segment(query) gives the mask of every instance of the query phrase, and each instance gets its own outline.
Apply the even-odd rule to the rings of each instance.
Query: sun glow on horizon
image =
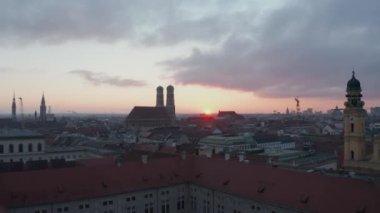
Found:
[[[206,109],[202,111],[205,113],[203,114],[209,115],[213,114],[213,111],[210,109]]]

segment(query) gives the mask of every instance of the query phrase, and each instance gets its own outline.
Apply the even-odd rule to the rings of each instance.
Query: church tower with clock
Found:
[[[344,161],[348,163],[354,161],[360,161],[365,160],[366,155],[365,132],[365,124],[366,112],[364,108],[363,110],[364,102],[360,99],[362,98],[360,81],[355,78],[355,73],[353,70],[352,77],[347,84],[346,96],[347,100],[345,103],[344,116]]]

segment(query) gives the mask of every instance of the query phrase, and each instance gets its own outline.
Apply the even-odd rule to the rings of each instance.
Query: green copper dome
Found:
[[[353,70],[352,78],[348,81],[347,86],[347,91],[361,91],[361,86],[360,81],[355,78],[355,73]]]

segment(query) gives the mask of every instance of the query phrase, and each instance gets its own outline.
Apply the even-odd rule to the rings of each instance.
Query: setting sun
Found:
[[[204,112],[204,114],[209,115],[211,115],[213,113],[212,110],[208,109],[205,109]]]

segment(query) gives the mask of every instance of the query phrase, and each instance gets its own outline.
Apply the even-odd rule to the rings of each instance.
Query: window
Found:
[[[2,145],[0,145],[0,153],[4,153],[4,146]]]
[[[29,152],[33,152],[33,146],[30,142],[28,145],[28,150]]]
[[[146,205],[145,203],[145,209],[144,213],[153,213],[154,212],[153,208],[154,210],[153,205],[155,204],[151,203],[147,203]]]
[[[210,213],[210,201],[208,201],[204,200],[203,203],[203,213]]]
[[[80,204],[78,207],[78,209],[82,210],[85,209],[89,209],[90,207],[91,206],[87,203],[88,204]]]
[[[22,153],[23,151],[23,144],[18,144],[18,152]]]
[[[130,213],[136,213],[136,207],[134,206],[128,206],[126,210],[128,210],[125,212]]]
[[[153,194],[151,192],[150,194],[146,194],[145,193],[144,198],[149,199],[147,198],[152,198],[153,196]]]
[[[355,124],[351,123],[351,133],[355,132],[354,131],[354,125]]]
[[[217,213],[224,213],[224,205],[219,205],[218,203],[217,208]]]
[[[42,150],[42,144],[40,142],[37,147],[38,152],[41,152]]]
[[[9,144],[9,153],[13,153],[14,152],[14,148],[13,144]]]
[[[161,191],[161,195],[166,195],[164,194],[168,195],[169,193],[168,189],[167,191]]]
[[[112,205],[113,205],[113,201],[111,200],[106,200],[108,201],[103,201],[102,205],[103,203],[103,206]]]
[[[69,208],[67,207],[62,207],[64,208],[61,207],[59,208],[57,208],[57,212],[68,212],[69,210]]]
[[[170,213],[170,209],[169,200],[164,200],[160,203],[162,203],[161,206],[161,213]]]
[[[185,200],[184,202],[185,198],[184,196],[180,196],[182,197],[178,197],[177,206],[177,210],[181,210],[185,209],[184,204],[185,206]]]
[[[136,199],[136,197],[134,196],[130,196],[132,197],[127,197],[126,200],[128,202],[137,200]]]
[[[191,208],[194,210],[198,209],[197,208],[197,198],[195,196],[191,196]]]

